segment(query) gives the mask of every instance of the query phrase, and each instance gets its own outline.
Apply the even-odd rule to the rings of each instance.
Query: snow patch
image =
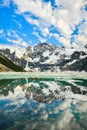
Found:
[[[49,56],[49,51],[47,51],[43,53],[44,58],[45,57]]]
[[[11,49],[10,50],[11,53],[16,52],[16,56],[19,58],[21,58],[25,52],[26,50],[26,48],[21,47],[17,46],[7,45],[0,45],[0,49],[5,49],[3,50],[7,49]]]
[[[42,63],[46,64],[44,63],[49,64],[53,64],[57,62],[58,58],[58,56],[57,56],[53,53],[50,57],[49,55],[49,59]]]

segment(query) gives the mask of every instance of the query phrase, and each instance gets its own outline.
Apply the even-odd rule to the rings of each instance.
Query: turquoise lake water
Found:
[[[11,78],[7,79],[3,77],[3,79],[0,79],[0,130],[87,130],[87,79],[81,78],[71,77],[65,78],[67,77],[59,78],[34,78],[36,79],[30,78],[21,78],[15,77],[15,79],[11,77]]]

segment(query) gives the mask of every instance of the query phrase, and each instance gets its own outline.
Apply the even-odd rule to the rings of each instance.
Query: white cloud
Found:
[[[55,33],[53,34],[52,32],[50,36],[55,37],[56,41],[57,40],[64,45],[64,46],[69,48],[70,47],[71,47],[70,43],[70,39],[59,35],[60,34]]]
[[[71,45],[70,44],[70,40],[66,38],[62,37],[59,38],[59,39],[61,43],[64,43],[62,44],[66,47],[70,47]]]
[[[23,39],[19,37],[20,38],[18,38],[15,40],[7,38],[7,42],[8,41],[14,44],[22,46],[27,47],[28,45]]]
[[[79,47],[78,44],[77,45],[74,41],[72,44],[72,47],[77,48]]]
[[[79,45],[77,46],[84,47],[87,43],[87,37],[84,35],[78,35],[76,36],[75,37],[75,42]]]
[[[18,6],[19,12],[22,13],[26,12],[30,12],[36,16],[43,19],[47,22],[48,21],[49,22],[47,18],[47,17],[50,18],[51,18],[52,12],[52,8],[50,3],[41,2],[43,1],[41,0],[37,1],[39,0],[26,0],[26,3],[25,0],[19,1],[21,0],[14,0],[14,1]]]
[[[66,34],[66,36],[71,34],[72,32],[70,28],[66,22],[60,18],[59,19],[57,23],[57,25],[60,30],[63,34]]]
[[[52,9],[52,7],[49,1],[49,3],[46,3],[40,0],[40,1],[35,0],[37,1],[31,0],[30,1],[28,0],[25,1],[27,2],[16,0],[13,1],[18,5],[19,13],[23,13],[24,14],[25,12],[29,12],[36,16],[41,19],[43,20],[43,24],[44,22],[47,27],[48,24],[48,28],[51,24],[52,25],[59,29],[64,35],[66,34],[70,34],[71,32],[70,28],[65,21],[62,20],[62,18],[60,18],[54,14],[58,13],[57,12],[56,8],[54,12]],[[33,23],[34,21],[34,24],[38,25],[39,21],[38,23],[37,20],[33,20],[27,17],[25,17],[26,19],[29,23]]]
[[[51,25],[59,31],[60,31],[63,36],[64,37],[57,37],[57,40],[59,40],[66,46],[70,46],[70,38],[72,37],[71,33],[72,34],[76,27],[83,19],[86,20],[87,20],[87,14],[85,10],[84,9],[84,4],[82,0],[77,0],[79,1],[73,0],[68,0],[70,1],[64,0],[55,0],[55,2],[58,7],[59,8],[54,8],[54,11],[53,9],[50,2],[45,2],[41,0],[23,0],[22,1],[18,0],[13,0],[15,4],[16,4],[18,8],[17,12],[21,13],[28,22],[32,24],[37,26],[40,30],[41,31],[43,36],[47,37],[48,35],[52,36],[48,33],[50,33],[49,28],[50,30]],[[36,19],[30,16],[25,15],[26,12],[30,13],[36,17],[38,18]],[[43,40],[40,36],[36,34],[40,41],[44,41]],[[85,43],[85,36],[81,36],[84,41]],[[82,35],[81,33],[80,35]],[[85,29],[84,30],[85,32]]]
[[[14,18],[14,21],[18,26],[20,30],[22,28],[22,24],[16,20]]]
[[[2,28],[0,31],[0,34],[1,36],[4,31]]]
[[[41,29],[43,36],[48,36],[49,34],[49,30],[46,26],[45,28],[42,28],[42,31]]]
[[[41,43],[46,42],[46,39],[41,37],[38,33],[39,32],[35,32],[34,30],[33,35],[34,35],[38,38]]]
[[[1,29],[0,32],[0,38],[4,38],[5,40],[5,34],[4,29]]]
[[[63,0],[59,1],[56,0],[57,5],[60,5],[61,7],[62,8],[58,10],[57,8],[57,12],[56,12],[60,18],[62,18],[63,21],[68,25],[72,32],[74,30],[75,26],[75,25],[79,24],[79,23],[83,18],[83,13],[84,13],[81,9],[83,6],[82,0],[77,0],[79,1],[73,0],[71,0],[67,2],[67,0]]]
[[[44,37],[48,36],[50,34],[49,29],[50,28],[46,27],[46,24],[44,25],[43,21],[39,20],[41,19],[34,19],[29,15],[24,15],[25,19],[31,24],[36,26],[35,30],[39,29],[39,30]],[[38,33],[38,35],[39,35],[39,34]]]
[[[87,22],[83,23],[79,28],[79,30],[78,35],[76,35],[74,36],[76,45],[78,45],[78,47],[83,48],[87,43]]]
[[[85,35],[87,38],[87,22],[86,22],[80,26],[79,31],[80,36],[81,35]]]
[[[10,0],[3,0],[2,4],[0,4],[0,6],[4,6],[9,7],[10,3]]]
[[[25,19],[31,24],[38,26],[40,26],[40,24],[38,20],[34,19],[32,19],[32,18],[25,15],[24,14]]]
[[[25,42],[24,39],[19,36],[14,30],[9,30],[11,31],[7,31],[9,32],[7,33],[9,37],[6,38],[6,40],[13,43],[14,44],[26,47],[28,46],[28,43]]]

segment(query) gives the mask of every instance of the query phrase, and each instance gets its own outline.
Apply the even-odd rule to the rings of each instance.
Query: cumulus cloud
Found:
[[[14,0],[15,4],[19,7],[18,8],[19,13],[31,12],[31,13],[40,18],[42,18],[47,22],[48,21],[49,23],[50,21],[49,22],[47,18],[47,17],[50,18],[51,18],[52,10],[51,4],[49,3],[42,2],[42,0],[37,1],[39,0],[26,0],[26,3],[25,0],[19,1],[21,0]]]
[[[72,34],[76,27],[83,19],[86,20],[87,20],[87,13],[85,9],[84,8],[85,5],[83,1],[81,0],[75,1],[77,0],[68,0],[70,1],[64,0],[55,0],[55,3],[57,7],[53,9],[51,2],[45,2],[42,0],[23,0],[22,1],[18,0],[13,0],[17,7],[17,11],[18,13],[23,15],[26,20],[30,23],[38,27],[42,33],[43,36],[48,36],[50,32],[50,27],[52,26],[58,30],[62,35],[62,37],[58,36],[57,39],[58,40],[62,42],[65,46],[70,46],[70,40],[72,36]],[[79,32],[84,42],[82,43],[85,44],[86,39],[85,39],[86,37],[84,36],[85,34],[82,35],[80,31]],[[39,38],[41,42],[42,40],[39,35],[36,34],[38,38]],[[78,42],[80,41],[82,42],[80,38],[78,36]],[[30,15],[26,15],[26,12],[32,14]],[[31,15],[34,15],[35,17],[31,17]],[[86,26],[87,28],[87,25],[83,25]],[[35,18],[36,16],[38,18]],[[75,38],[77,38],[76,36]],[[77,42],[76,40],[75,42]],[[84,30],[85,32],[85,29]]]
[[[48,27],[52,25],[59,29],[63,34],[70,34],[71,32],[70,28],[64,20],[61,19],[63,18],[58,17],[58,13],[56,9],[55,10],[54,12],[52,9],[52,7],[50,2],[46,3],[40,0],[40,1],[35,0],[37,1],[31,0],[30,1],[28,0],[25,1],[27,2],[16,0],[13,1],[17,4],[19,13],[22,13],[24,16],[24,13],[29,12],[38,17],[40,21],[41,18],[47,27],[48,24]],[[26,17],[25,17],[29,22],[30,23],[34,22],[34,24],[38,25],[38,24],[37,20],[31,20],[30,18]],[[57,16],[55,15],[56,13],[57,15]]]

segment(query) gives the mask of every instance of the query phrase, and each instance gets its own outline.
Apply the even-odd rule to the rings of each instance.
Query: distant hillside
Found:
[[[20,72],[18,71],[23,71],[23,69],[21,67],[16,65],[10,60],[1,54],[0,55],[0,70],[1,72],[6,71],[15,71]]]

